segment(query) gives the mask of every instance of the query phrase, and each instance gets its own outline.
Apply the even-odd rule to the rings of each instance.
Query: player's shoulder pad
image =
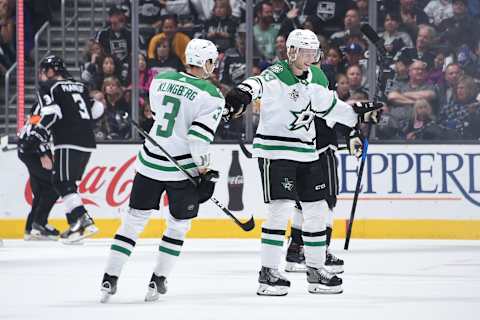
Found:
[[[322,86],[326,88],[328,88],[329,84],[328,78],[326,76],[324,72],[320,67],[312,66],[310,68],[311,75],[312,73],[311,83],[314,83]]]

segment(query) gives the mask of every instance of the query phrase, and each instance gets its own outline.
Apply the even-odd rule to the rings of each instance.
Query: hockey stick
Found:
[[[367,157],[368,144],[368,140],[370,136],[372,123],[370,121],[367,125],[367,135],[364,140],[364,144],[360,166],[358,173],[357,181],[351,210],[350,217],[345,239],[344,250],[348,250],[354,221],[357,203],[360,191],[362,178],[366,159]],[[385,49],[382,40],[371,26],[367,24],[363,24],[360,29],[363,34],[373,43],[377,51],[380,63],[382,63],[385,56]],[[375,99],[380,92],[380,80],[381,70],[379,70],[378,78],[377,78],[375,90]]]
[[[144,130],[140,126],[135,120],[128,118],[128,113],[123,114],[123,118],[129,121],[143,137],[153,144],[155,147],[159,148],[166,157],[178,170],[182,172],[185,176],[193,185],[197,187],[198,183],[192,175],[187,171],[159,144]],[[239,226],[242,230],[247,231],[251,231],[255,226],[255,222],[253,216],[246,222],[242,222],[235,216],[221,203],[215,198],[211,196],[210,200],[216,205]]]

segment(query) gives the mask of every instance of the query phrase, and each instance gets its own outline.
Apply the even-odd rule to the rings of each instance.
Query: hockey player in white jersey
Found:
[[[128,212],[122,220],[122,223],[114,238],[101,286],[102,302],[106,302],[116,292],[118,279],[122,269],[133,249],[139,236],[152,213],[159,208],[160,197],[164,191],[168,194],[170,215],[166,217],[167,225],[159,247],[158,259],[149,283],[145,301],[157,300],[160,294],[165,294],[167,289],[167,280],[181,251],[185,236],[190,227],[192,219],[197,216],[199,204],[209,199],[213,195],[214,183],[211,178],[218,178],[218,172],[209,169],[210,161],[209,145],[212,141],[224,108],[225,101],[218,88],[206,80],[213,72],[218,53],[214,44],[208,40],[194,39],[189,42],[186,49],[187,72],[168,72],[160,74],[152,81],[149,91],[152,111],[155,121],[149,134],[193,176],[198,178],[199,188],[195,187],[153,144],[146,140],[138,154],[136,162],[136,173],[132,188]]]
[[[268,68],[259,76],[248,78],[228,93],[226,97],[226,117],[240,117],[252,100],[260,99],[261,103],[259,124],[253,143],[253,154],[258,158],[267,212],[267,217],[262,227],[261,244],[261,269],[259,274],[257,295],[287,295],[290,282],[278,270],[282,255],[282,249],[288,220],[297,199],[303,207],[302,237],[305,245],[308,291],[312,293],[342,293],[342,280],[325,269],[326,218],[328,210],[325,179],[317,162],[319,158],[315,146],[315,129],[313,121],[315,116],[354,127],[358,121],[368,121],[377,122],[379,105],[368,103],[357,105],[353,107],[338,99],[334,92],[327,89],[324,84],[318,68],[311,67],[312,63],[318,61],[320,53],[319,42],[315,34],[308,30],[297,29],[288,34],[287,43],[288,61],[281,61]]]

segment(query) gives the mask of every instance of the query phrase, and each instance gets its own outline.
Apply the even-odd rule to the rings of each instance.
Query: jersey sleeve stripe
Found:
[[[315,153],[316,149],[305,148],[299,147],[282,146],[276,145],[267,145],[258,143],[254,143],[256,144],[253,144],[253,148],[261,149],[271,151],[290,151],[304,153]]]
[[[179,171],[179,169],[173,166],[170,167],[164,166],[150,162],[143,158],[141,152],[139,153],[138,154],[138,158],[141,163],[147,167],[157,170],[162,171],[171,172],[175,172]],[[189,163],[181,166],[186,170],[191,169],[196,167],[196,163]]]
[[[165,157],[154,153],[149,150],[148,149],[145,145],[143,145],[143,149],[146,154],[150,157],[158,160],[165,161],[169,161],[168,158]],[[175,156],[173,158],[178,161],[189,159],[193,158],[192,157],[191,154],[183,154],[185,155]]]
[[[310,141],[304,141],[300,139],[291,137],[274,136],[270,135],[265,135],[257,133],[256,135],[255,133],[255,138],[259,138],[265,140],[270,140],[288,142],[296,142],[308,145],[312,145],[312,147],[315,143],[315,140],[308,142]]]
[[[192,129],[191,128],[188,132],[189,137],[190,136],[194,136],[209,143],[211,143],[213,140],[199,132],[196,131]]]
[[[60,107],[56,104],[50,104],[52,105],[42,107],[41,110],[41,115],[49,115],[53,114],[57,115],[59,119],[62,119],[62,115],[63,117]]]
[[[208,132],[213,136],[215,135],[215,134],[214,130],[213,130],[206,125],[202,123],[197,121],[193,121],[192,124],[192,126],[197,126],[203,129]]]

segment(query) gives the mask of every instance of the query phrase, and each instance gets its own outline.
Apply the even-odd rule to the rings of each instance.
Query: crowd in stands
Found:
[[[384,42],[386,57],[378,66],[380,97],[385,103],[383,119],[374,132],[378,140],[480,140],[480,35],[479,31],[480,0],[378,0],[378,30]],[[140,40],[139,70],[140,112],[144,126],[148,128],[152,123],[148,100],[148,90],[151,80],[159,73],[171,70],[184,71],[184,51],[189,39],[200,37],[209,39],[217,45],[220,54],[216,72],[211,80],[224,93],[244,79],[247,72],[245,60],[245,0],[139,0]],[[341,99],[352,102],[368,99],[369,84],[367,78],[368,41],[360,31],[361,24],[368,22],[368,0],[299,0],[295,1],[275,0],[257,1],[254,8],[254,57],[252,74],[258,74],[277,61],[286,59],[286,39],[290,31],[296,28],[308,28],[318,35],[324,54],[321,65],[329,80],[330,89],[336,90]],[[81,79],[89,85],[93,95],[106,103],[107,112],[97,125],[97,138],[102,139],[128,139],[131,131],[128,124],[120,115],[130,110],[131,92],[131,32],[128,26],[131,12],[129,0],[113,0],[114,4],[109,10],[107,25],[86,44],[82,65]],[[216,140],[241,139],[244,128],[243,119],[229,123],[221,123]],[[10,1],[0,0],[1,49],[8,37],[8,12],[1,4]],[[257,115],[258,108],[254,108],[254,120]]]

